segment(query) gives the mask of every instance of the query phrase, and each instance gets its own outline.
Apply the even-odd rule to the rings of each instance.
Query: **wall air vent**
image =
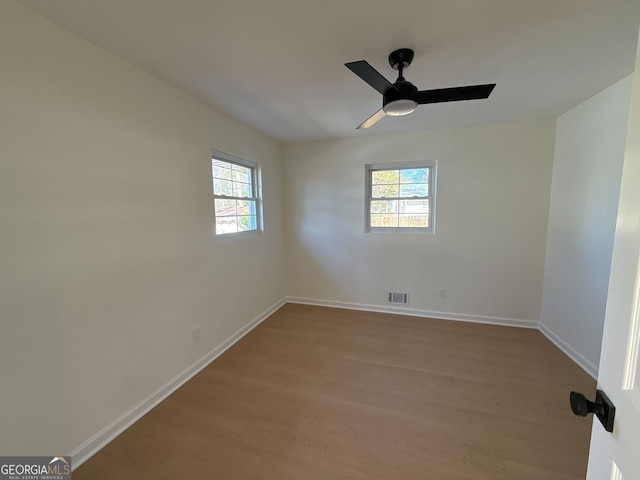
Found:
[[[404,292],[389,292],[388,295],[388,301],[389,303],[398,304],[405,304],[405,305],[409,303],[409,294]]]

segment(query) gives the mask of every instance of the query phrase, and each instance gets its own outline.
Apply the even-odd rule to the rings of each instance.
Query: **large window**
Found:
[[[258,180],[257,165],[253,163],[226,153],[214,151],[212,161],[215,225],[215,231],[217,235],[221,235],[245,232],[258,231],[260,223],[259,213]]]
[[[435,181],[436,169],[435,162],[371,165],[366,165],[366,231],[410,231],[433,232],[435,216]]]

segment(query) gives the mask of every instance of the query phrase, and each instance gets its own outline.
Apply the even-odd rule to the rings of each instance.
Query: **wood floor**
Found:
[[[593,394],[595,382],[537,331],[346,310],[287,304],[213,363],[74,472],[73,480],[216,479],[237,480],[339,480],[343,479],[390,480],[581,480],[585,478],[591,420],[572,416],[567,400],[571,389]]]

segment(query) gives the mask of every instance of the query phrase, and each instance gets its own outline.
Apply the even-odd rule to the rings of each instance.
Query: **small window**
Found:
[[[366,231],[372,232],[381,231],[406,231],[433,232],[435,216],[435,181],[436,167],[435,162],[420,162],[422,163],[400,164],[366,165]]]
[[[259,210],[257,164],[226,153],[215,151],[212,158],[215,228],[216,235],[222,235],[246,232],[258,231],[260,223]]]

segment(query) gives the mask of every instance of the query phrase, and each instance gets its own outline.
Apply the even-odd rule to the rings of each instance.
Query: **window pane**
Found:
[[[251,215],[256,216],[256,202],[251,200],[237,200],[237,209],[238,215]]]
[[[428,183],[428,176],[429,168],[419,168],[417,169],[405,169],[400,171],[400,183]]]
[[[212,163],[213,177],[218,178],[227,179],[231,179],[231,164],[230,164],[216,160],[213,160]]]
[[[238,231],[248,231],[256,229],[256,216],[241,216],[237,217],[238,227]]]
[[[398,216],[394,214],[371,214],[371,227],[398,227]]]
[[[250,169],[249,168],[237,165],[232,165],[232,178],[234,181],[246,183],[251,183]]]
[[[233,185],[233,196],[238,197],[251,197],[251,189],[249,184],[243,183],[238,183],[234,182]]]
[[[372,214],[393,213],[398,213],[398,200],[373,200],[370,204],[370,211]]]
[[[236,201],[234,200],[219,199],[215,199],[215,213],[216,217],[231,216],[236,216]]]
[[[399,193],[399,185],[376,185],[372,186],[372,198],[397,198]]]
[[[428,214],[419,215],[413,214],[399,214],[399,227],[416,228],[426,228],[428,225]]]
[[[223,180],[215,178],[213,179],[214,186],[214,195],[221,195],[232,196],[233,193],[232,182],[228,180]]]
[[[399,183],[399,170],[380,170],[378,171],[372,171],[372,185],[387,184],[395,184]]]
[[[405,200],[401,202],[400,207],[400,213],[406,213],[408,214],[415,213],[424,214],[429,213],[429,202],[428,198],[423,200]]]
[[[216,219],[216,234],[223,234],[234,233],[238,231],[237,226],[237,217],[221,217]]]
[[[401,184],[399,187],[400,194],[398,195],[401,197],[428,196],[428,184]]]

